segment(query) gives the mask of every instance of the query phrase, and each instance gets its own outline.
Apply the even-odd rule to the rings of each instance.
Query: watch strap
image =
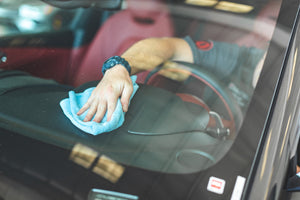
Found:
[[[102,70],[102,74],[104,75],[107,70],[115,66],[116,65],[120,64],[125,67],[127,71],[128,71],[130,75],[131,73],[131,68],[128,62],[123,58],[119,56],[114,56],[108,59],[103,63]]]

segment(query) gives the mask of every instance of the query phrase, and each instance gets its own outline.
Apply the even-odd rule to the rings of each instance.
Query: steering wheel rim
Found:
[[[201,67],[201,66],[202,65],[185,62],[179,61],[171,61],[180,65],[180,68],[168,68],[168,70],[173,71],[189,72],[191,77],[192,76],[204,83],[207,86],[217,95],[224,105],[229,116],[231,121],[233,122],[234,126],[233,126],[235,131],[238,130],[241,125],[242,119],[242,113],[240,108],[235,101],[230,91],[229,91],[227,86],[216,78],[215,75],[205,69],[205,67]],[[148,83],[153,75],[155,75],[158,71],[162,69],[163,63],[150,72],[145,79],[144,84],[148,84]]]

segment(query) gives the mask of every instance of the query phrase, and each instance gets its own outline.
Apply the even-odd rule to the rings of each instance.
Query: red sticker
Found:
[[[198,49],[205,51],[207,51],[213,48],[213,42],[211,41],[196,41],[196,43],[195,43]]]
[[[211,183],[211,187],[214,188],[218,189],[219,191],[222,187],[223,182],[222,184],[222,182],[217,180],[213,180]]]
[[[223,194],[226,182],[225,181],[225,180],[211,176],[209,179],[209,184],[208,182],[207,189],[208,191],[213,192],[219,194]]]

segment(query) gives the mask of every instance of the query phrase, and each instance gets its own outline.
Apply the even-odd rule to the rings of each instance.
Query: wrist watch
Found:
[[[128,62],[123,58],[119,56],[114,56],[108,59],[103,63],[102,70],[102,74],[104,75],[106,71],[107,70],[115,66],[116,65],[120,64],[126,68],[126,69],[129,73],[130,76],[131,72],[131,68]]]

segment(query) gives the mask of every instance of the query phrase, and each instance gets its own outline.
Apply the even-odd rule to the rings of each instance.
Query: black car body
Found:
[[[253,32],[259,40],[257,48],[264,44],[266,55],[261,73],[244,114],[236,113],[224,83],[208,73],[197,68],[194,64],[178,63],[180,69],[188,71],[211,85],[227,102],[230,111],[218,106],[210,105],[208,101],[219,97],[206,98],[207,93],[201,93],[208,106],[218,110],[219,115],[235,122],[233,126],[229,127],[231,135],[208,134],[200,129],[208,124],[208,115],[203,113],[205,109],[190,101],[181,101],[172,89],[177,80],[160,78],[155,71],[143,79],[139,91],[132,101],[123,126],[114,131],[95,136],[85,133],[74,126],[63,114],[58,103],[67,96],[69,90],[81,91],[96,84],[97,71],[93,76],[82,78],[87,68],[92,63],[87,57],[92,54],[106,54],[105,43],[94,47],[101,29],[116,13],[126,10],[119,0],[108,10],[106,4],[101,7],[101,1],[89,1],[91,4],[75,5],[69,2],[52,1],[48,0],[49,4],[63,7],[49,18],[46,25],[53,24],[50,30],[35,30],[4,35],[0,39],[0,68],[8,71],[0,75],[0,79],[4,80],[12,76],[27,77],[20,70],[47,80],[47,82],[38,79],[36,84],[26,84],[26,80],[6,82],[9,86],[0,91],[0,199],[107,199],[111,198],[164,200],[221,199],[296,199],[295,193],[287,192],[286,185],[288,178],[295,174],[299,133],[299,58],[298,49],[300,40],[299,33],[299,0],[267,1],[232,1],[224,5],[224,1],[165,1],[162,9],[150,14],[157,15],[165,11],[167,5],[172,30],[161,33],[156,28],[149,34],[134,36],[126,43],[127,48],[134,41],[149,37],[184,37],[189,34],[194,40],[211,39],[231,43],[238,43],[236,39]],[[278,3],[278,10],[272,10],[275,17],[270,40],[264,35],[268,30],[252,28],[259,13],[269,3]],[[115,26],[126,32],[126,17],[117,19],[121,22],[108,28],[112,38],[105,38],[110,46],[114,46],[124,33],[117,34]],[[184,91],[196,84],[197,88],[208,87],[198,80],[180,83]],[[151,18],[136,18],[137,23],[142,23],[142,30],[156,22]],[[136,0],[135,4],[144,8],[143,1]],[[149,100],[150,96],[160,101],[156,104]],[[152,79],[154,75],[158,76],[159,83]],[[269,26],[258,20],[265,27]],[[56,83],[47,79],[55,79]],[[197,95],[198,90],[191,95]]]

